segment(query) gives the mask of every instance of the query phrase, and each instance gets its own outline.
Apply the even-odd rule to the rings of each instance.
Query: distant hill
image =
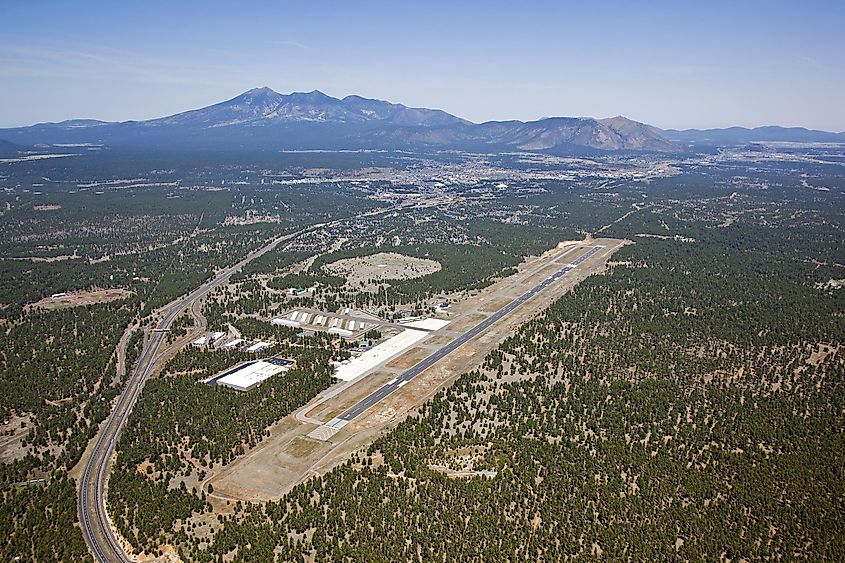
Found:
[[[677,130],[663,130],[662,134],[667,138],[673,141],[685,143],[696,143],[722,145],[742,144],[752,142],[845,142],[845,132],[836,133],[797,127],[764,126],[751,129],[740,127],[701,130],[697,129]]]
[[[620,116],[606,119],[555,117],[528,122],[508,121],[476,124],[439,110],[409,107],[380,100],[351,96],[340,99],[318,92],[282,94],[265,87],[250,90],[231,99],[211,106],[146,121],[108,122],[92,120],[75,120],[0,130],[0,137],[27,144],[100,143],[111,146],[198,149],[241,149],[266,150],[299,149],[410,148],[484,150],[515,150],[569,152],[581,149],[612,151],[676,151],[679,147],[663,136],[658,129]]]
[[[384,101],[353,96],[340,99],[329,96],[317,90],[306,93],[281,94],[265,87],[250,90],[232,99],[207,107],[141,123],[148,126],[178,125],[183,126],[200,126],[209,128],[241,126],[265,126],[275,124],[300,123],[355,123],[378,122],[396,125],[427,126],[438,126],[470,123],[443,111],[409,107]]]
[[[496,148],[510,150],[568,152],[577,148],[599,150],[676,151],[679,147],[663,137],[652,127],[621,117],[610,120],[598,120],[591,118],[577,118],[555,117],[530,122],[512,121],[497,121],[459,126],[407,129],[398,128],[367,132],[366,138],[385,146],[406,144],[414,146],[434,148]]]

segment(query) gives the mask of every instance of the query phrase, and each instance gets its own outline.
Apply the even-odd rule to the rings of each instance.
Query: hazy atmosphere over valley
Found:
[[[844,6],[837,2],[552,2],[310,3],[216,0],[199,4],[152,2],[8,3],[0,8],[0,533],[0,560],[88,562],[627,561],[842,561],[845,557],[845,110]]]

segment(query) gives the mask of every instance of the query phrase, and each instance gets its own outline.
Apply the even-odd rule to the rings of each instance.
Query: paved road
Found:
[[[155,329],[148,331],[142,351],[124,389],[118,398],[115,408],[106,421],[94,445],[80,481],[78,505],[84,537],[96,560],[107,563],[118,562],[131,562],[112,532],[106,512],[104,487],[110,464],[121,429],[128,418],[146,380],[152,372],[169,328],[173,321],[186,310],[190,310],[194,316],[202,322],[202,318],[197,309],[199,301],[214,289],[228,282],[231,275],[253,260],[270,251],[282,242],[307,232],[338,224],[350,218],[313,225],[292,233],[278,237],[265,246],[249,254],[238,263],[217,273],[214,277],[186,296],[173,302],[162,309],[162,317]],[[396,210],[396,207],[363,213],[359,217],[378,215]]]
[[[186,296],[168,305],[163,311],[163,315],[155,330],[149,331],[137,364],[96,442],[81,478],[79,492],[79,510],[83,532],[87,542],[96,559],[103,562],[130,561],[115,537],[108,523],[105,506],[104,486],[111,459],[121,430],[131,411],[146,380],[154,368],[160,348],[166,337],[167,330],[176,318],[186,310],[190,310],[199,319],[195,308],[203,297],[216,288],[228,282],[229,277],[248,263],[274,248],[280,243],[319,226],[313,227],[278,237],[265,246],[247,255],[242,261],[220,272],[213,278]]]
[[[403,385],[431,367],[452,352],[487,329],[493,324],[504,317],[538,293],[570,272],[583,262],[601,250],[603,246],[593,246],[583,254],[507,305],[494,313],[458,337],[375,391],[344,412],[328,424],[335,428],[340,428],[364,412]]]

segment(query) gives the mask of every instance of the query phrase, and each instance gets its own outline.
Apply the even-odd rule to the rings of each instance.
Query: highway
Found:
[[[535,286],[464,333],[401,374],[369,395],[328,423],[328,426],[338,429],[354,419],[415,377],[422,373],[467,342],[476,337],[496,322],[530,299],[535,295],[573,270],[583,262],[601,250],[603,246],[593,246],[587,251]]]
[[[110,415],[106,420],[95,442],[80,479],[78,505],[82,530],[86,541],[96,560],[106,563],[132,561],[125,553],[110,526],[106,508],[104,488],[114,450],[123,426],[128,418],[146,380],[153,371],[168,329],[177,317],[187,310],[197,319],[203,320],[198,309],[200,300],[214,289],[228,282],[230,277],[251,261],[272,250],[280,243],[302,234],[343,222],[353,217],[349,217],[325,223],[316,224],[288,234],[279,236],[263,247],[250,253],[238,263],[219,272],[211,279],[187,295],[161,308],[161,318],[155,328],[148,330],[142,351],[133,370]],[[356,217],[373,216],[395,211],[402,205],[363,213]]]
[[[282,242],[323,225],[319,225],[278,237],[265,246],[249,254],[238,263],[217,273],[214,277],[186,296],[166,306],[163,310],[163,316],[155,328],[147,332],[147,338],[135,367],[113,410],[98,437],[80,480],[78,504],[83,533],[90,549],[98,561],[109,562],[119,561],[126,562],[130,561],[114,535],[108,522],[105,506],[105,481],[117,440],[124,424],[128,418],[146,380],[152,372],[168,330],[173,321],[186,310],[190,310],[195,318],[200,318],[196,308],[201,299],[214,289],[228,282],[230,277],[248,263],[274,248]]]

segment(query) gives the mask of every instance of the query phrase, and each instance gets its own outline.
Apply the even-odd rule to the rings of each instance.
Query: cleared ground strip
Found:
[[[338,417],[344,420],[351,421],[407,382],[428,369],[443,358],[488,328],[493,324],[530,299],[536,294],[574,269],[583,262],[601,250],[604,246],[594,246],[568,264],[501,309],[474,326],[463,334],[400,375],[396,380],[381,387],[352,407],[348,409]]]
[[[472,327],[464,333],[401,374],[377,389],[328,423],[317,428],[308,435],[313,438],[327,440],[347,424],[396,390],[402,387],[468,341],[476,337],[496,322],[504,317],[550,285],[556,282],[605,247],[598,245],[591,247],[571,262],[566,264],[526,292]],[[406,329],[406,332],[422,333],[427,336],[430,333],[416,329]],[[367,368],[368,371],[389,358],[384,358]],[[438,319],[426,319],[426,321],[436,321]],[[427,326],[436,326],[433,322]],[[400,350],[392,355],[399,354]],[[404,348],[410,347],[414,342]],[[376,360],[374,356],[370,361]]]

